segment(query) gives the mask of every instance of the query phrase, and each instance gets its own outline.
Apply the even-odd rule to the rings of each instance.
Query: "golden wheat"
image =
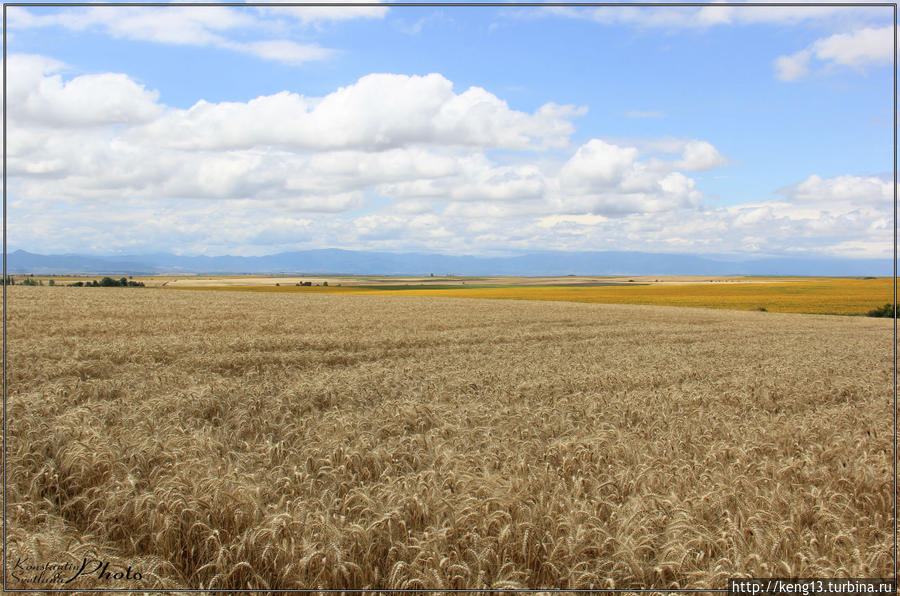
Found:
[[[215,285],[216,279],[207,285],[189,285],[200,281],[184,280],[185,284],[171,289],[213,290],[316,294],[354,294],[520,300],[561,301],[594,303],[656,305],[817,314],[862,315],[893,300],[893,278],[773,278],[756,283],[745,280],[738,283],[725,282],[717,283],[715,279],[674,282],[609,286],[521,285],[521,278],[510,278],[507,283],[492,286],[447,288],[412,284],[401,289],[386,284],[369,286],[321,286],[301,287],[277,284],[269,279],[265,285],[249,278],[228,280],[226,285]]]
[[[9,287],[9,560],[78,562],[89,556],[142,572],[142,580],[112,582],[82,576],[66,588],[356,589],[547,588],[723,588],[729,576],[889,576],[891,568],[891,326],[889,320],[618,305],[373,296],[24,287]],[[10,587],[41,587],[11,578]]]

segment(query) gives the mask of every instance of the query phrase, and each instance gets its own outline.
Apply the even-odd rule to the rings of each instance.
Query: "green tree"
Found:
[[[868,312],[866,316],[875,317],[883,317],[892,318],[895,316],[893,304],[888,303],[881,307],[876,308]]]

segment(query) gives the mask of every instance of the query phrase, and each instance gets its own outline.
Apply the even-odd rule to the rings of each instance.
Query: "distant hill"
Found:
[[[273,274],[278,273],[376,275],[457,275],[480,276],[493,275],[512,276],[575,275],[748,275],[795,276],[890,276],[893,272],[891,259],[848,259],[824,257],[739,259],[734,257],[701,257],[694,255],[612,251],[598,252],[545,251],[510,257],[459,256],[421,253],[396,253],[323,249],[280,253],[257,257],[219,256],[181,256],[164,253],[119,256],[59,255],[41,255],[18,250],[7,255],[7,268],[10,275],[26,273],[151,274],[207,273],[212,274]]]

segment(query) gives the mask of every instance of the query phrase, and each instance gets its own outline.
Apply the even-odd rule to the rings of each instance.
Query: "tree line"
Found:
[[[70,287],[145,287],[144,282],[137,282],[124,277],[116,279],[107,276],[100,280],[78,281],[65,284]],[[33,276],[27,277],[20,281],[11,276],[7,276],[0,280],[0,285],[5,285],[44,286],[43,280],[34,278]],[[53,286],[57,285],[53,279],[49,279],[48,285]]]

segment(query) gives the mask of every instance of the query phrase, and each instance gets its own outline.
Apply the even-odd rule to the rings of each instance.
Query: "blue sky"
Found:
[[[382,7],[356,8],[10,8],[8,33],[10,246],[45,253],[80,252],[120,254],[162,250],[192,254],[256,254],[325,247],[493,254],[538,250],[646,250],[700,254],[888,256],[892,248],[892,11],[888,8],[594,8]]]

